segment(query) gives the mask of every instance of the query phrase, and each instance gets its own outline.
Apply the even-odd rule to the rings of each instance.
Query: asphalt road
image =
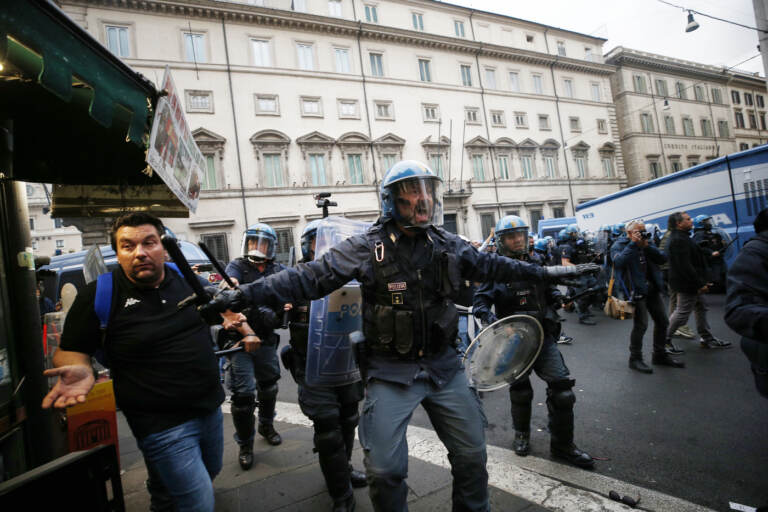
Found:
[[[573,345],[559,345],[576,384],[576,444],[599,460],[596,471],[601,474],[719,510],[729,510],[729,501],[754,506],[768,504],[768,402],[756,392],[747,361],[739,348],[738,337],[722,321],[724,295],[708,295],[711,311],[708,316],[715,336],[734,342],[733,348],[724,350],[703,350],[695,340],[675,339],[685,350],[686,369],[657,367],[651,376],[628,369],[628,342],[632,322],[613,320],[598,312],[596,326],[579,325],[575,314],[563,313],[565,330],[576,339]],[[511,423],[508,392],[501,390],[485,394],[483,400],[489,423],[488,444],[511,448],[514,433]],[[532,456],[548,458],[549,436],[546,429],[547,419],[545,385],[535,376],[531,379],[535,392],[532,425]],[[279,400],[296,402],[296,385],[285,371],[280,383]],[[423,409],[417,409],[412,420],[413,425],[432,428]],[[651,363],[651,328],[644,339],[646,362]],[[287,333],[282,332],[281,344],[287,342]],[[695,326],[692,317],[688,325]]]

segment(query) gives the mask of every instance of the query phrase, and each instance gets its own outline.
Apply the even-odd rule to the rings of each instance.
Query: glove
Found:
[[[480,321],[482,329],[486,328],[490,325],[494,323],[498,320],[494,313],[489,313],[489,314],[485,316],[486,317]]]
[[[259,306],[257,310],[259,318],[259,323],[264,327],[271,330],[280,327],[282,324],[282,318],[277,315],[274,310],[266,306]]]
[[[556,281],[564,278],[566,279],[588,274],[598,274],[601,268],[599,265],[592,263],[587,263],[570,266],[557,266],[543,267],[547,278]]]
[[[246,298],[240,289],[223,289],[218,291],[210,302],[199,307],[198,310],[205,321],[210,325],[217,325],[223,322],[220,313],[228,310],[239,312],[249,305]]]

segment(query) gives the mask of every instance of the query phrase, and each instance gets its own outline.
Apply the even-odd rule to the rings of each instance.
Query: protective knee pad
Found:
[[[354,430],[357,426],[359,421],[358,403],[341,405],[339,422],[341,425],[343,430]]]
[[[529,405],[533,399],[533,390],[529,379],[525,377],[525,379],[510,386],[509,391],[510,399],[513,404],[520,405]]]
[[[547,389],[548,402],[556,409],[572,409],[576,399],[572,389],[576,381],[572,379],[563,379],[556,381],[550,382]]]
[[[255,408],[256,404],[255,396],[252,394],[240,394],[236,393],[231,396],[232,405],[231,409],[234,413],[235,409],[246,409],[250,407]]]

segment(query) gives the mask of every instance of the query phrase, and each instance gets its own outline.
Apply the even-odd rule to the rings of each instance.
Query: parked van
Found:
[[[542,238],[548,236],[552,236],[553,238],[557,238],[557,233],[562,229],[566,228],[568,225],[577,223],[576,217],[560,217],[562,218],[543,219],[538,222],[538,238]]]

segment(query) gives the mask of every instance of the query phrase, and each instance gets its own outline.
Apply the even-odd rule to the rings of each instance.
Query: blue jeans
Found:
[[[222,410],[218,408],[206,416],[199,417],[163,431],[149,435],[136,441],[143,454],[150,478],[150,489],[153,505],[157,502],[163,501],[163,496],[155,495],[167,493],[173,502],[177,511],[214,511],[214,494],[212,481],[222,468],[223,446]]]
[[[370,484],[370,496],[376,512],[407,512],[407,484],[408,457],[406,430],[414,409],[421,404],[426,411],[437,434],[447,449],[453,477],[453,510],[486,512],[489,508],[487,461],[484,427],[485,418],[478,396],[469,388],[464,372],[458,372],[444,388],[437,389],[426,377],[418,377],[410,387],[373,379],[368,383],[359,430],[360,441],[365,453],[364,461]]]

